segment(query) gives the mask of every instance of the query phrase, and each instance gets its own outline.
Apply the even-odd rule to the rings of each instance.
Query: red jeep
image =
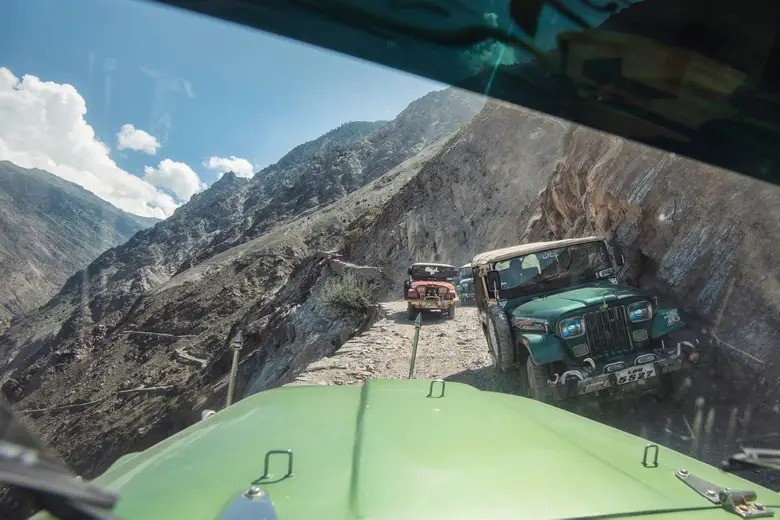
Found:
[[[415,263],[408,270],[409,277],[404,284],[405,298],[408,302],[407,311],[409,320],[415,320],[419,312],[434,311],[453,319],[455,315],[455,307],[458,297],[452,280],[458,275],[455,267],[447,264],[427,263]]]

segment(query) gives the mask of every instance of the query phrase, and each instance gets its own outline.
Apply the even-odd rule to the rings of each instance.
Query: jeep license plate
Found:
[[[438,308],[438,302],[428,300],[424,302],[425,309],[426,308]]]
[[[636,366],[621,370],[615,373],[617,380],[617,384],[620,385],[631,383],[637,381],[651,378],[655,376],[654,366],[651,364]]]

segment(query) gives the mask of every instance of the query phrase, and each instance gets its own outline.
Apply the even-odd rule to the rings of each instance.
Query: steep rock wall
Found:
[[[601,234],[623,246],[630,264],[626,279],[657,292],[665,300],[682,306],[691,314],[728,373],[733,363],[752,371],[748,383],[761,379],[776,391],[779,386],[775,372],[780,351],[780,266],[778,262],[780,237],[780,189],[723,170],[522,109],[493,102],[466,127],[391,200],[372,228],[351,247],[356,258],[385,267],[397,290],[410,262],[435,260],[457,264],[466,263],[476,252],[524,242]]]

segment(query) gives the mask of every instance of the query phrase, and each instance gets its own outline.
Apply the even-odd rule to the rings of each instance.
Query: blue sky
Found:
[[[21,81],[24,75],[37,76],[41,81],[72,85],[86,102],[86,123],[94,129],[96,139],[112,149],[108,153],[120,169],[144,177],[144,167],[155,167],[164,159],[185,163],[208,185],[216,179],[219,171],[207,169],[202,163],[211,156],[244,158],[260,168],[276,161],[292,147],[316,137],[346,121],[391,119],[413,100],[443,85],[267,34],[150,3],[131,0],[28,0],[5,2],[0,23],[0,64]],[[116,150],[116,134],[125,123],[154,135],[161,145],[154,155],[134,150]]]

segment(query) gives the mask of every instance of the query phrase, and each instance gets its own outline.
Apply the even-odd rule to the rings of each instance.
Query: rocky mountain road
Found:
[[[522,390],[516,374],[504,374],[494,367],[478,322],[476,307],[459,306],[453,321],[434,313],[424,314],[418,345],[414,376],[418,379],[444,379],[466,383],[481,389],[513,393],[518,393]],[[347,385],[359,384],[369,378],[399,379],[408,377],[415,329],[414,323],[408,319],[404,300],[381,303],[381,316],[369,330],[345,343],[333,356],[321,359],[307,366],[292,384]]]

